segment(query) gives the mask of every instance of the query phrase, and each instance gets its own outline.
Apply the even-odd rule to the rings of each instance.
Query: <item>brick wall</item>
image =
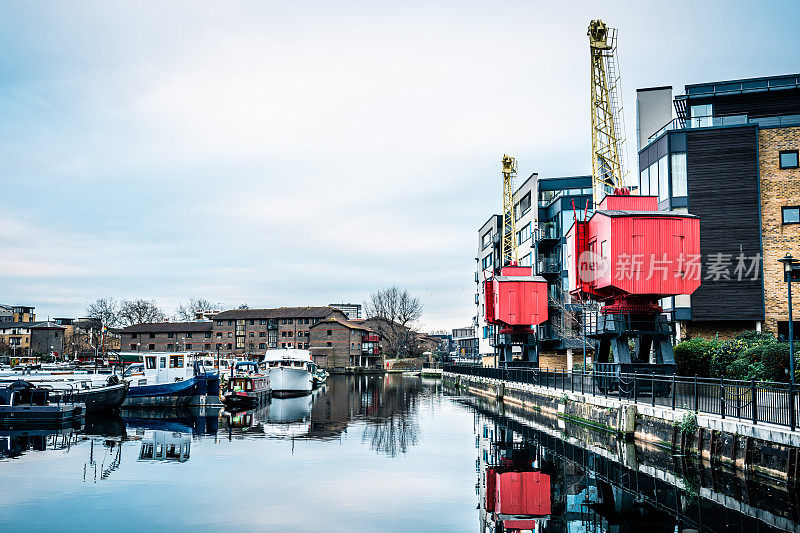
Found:
[[[697,337],[709,339],[717,337],[721,340],[730,340],[736,337],[740,333],[744,331],[755,331],[756,327],[756,321],[727,321],[723,322],[719,321],[692,321],[681,324],[681,339],[686,340]]]
[[[212,338],[208,338],[204,332],[178,333],[173,333],[171,338],[169,333],[163,332],[156,333],[121,333],[121,351],[177,351],[181,350],[194,351],[216,351],[216,342],[228,342],[227,338],[218,340],[212,333]],[[223,344],[222,352],[226,351]]]
[[[328,323],[324,322],[310,328],[310,341],[312,354],[316,356],[326,355],[324,362],[321,358],[315,357],[320,363],[328,368],[343,368],[351,365],[350,359],[351,351],[351,330],[344,326],[336,323]],[[360,338],[358,348],[360,349]]]
[[[790,251],[794,257],[800,257],[800,224],[782,225],[782,206],[800,206],[800,169],[779,169],[779,151],[784,150],[800,150],[800,127],[763,129],[759,130],[759,165],[761,188],[761,210],[765,307],[765,319],[764,330],[777,333],[777,321],[788,321],[787,294],[787,286],[783,279],[783,267],[777,260]],[[793,295],[793,311],[800,314],[800,283],[797,291]]]

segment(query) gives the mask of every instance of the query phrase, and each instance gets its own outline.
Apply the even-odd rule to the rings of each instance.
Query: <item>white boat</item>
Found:
[[[313,378],[311,366],[312,362],[310,351],[299,349],[272,349],[266,351],[262,366],[264,373],[268,375],[273,396],[297,396],[309,394],[312,390],[313,384]]]
[[[219,404],[219,373],[207,371],[197,363],[187,361],[185,352],[148,352],[142,355],[143,362],[130,364],[124,371],[123,377],[130,385],[124,406],[151,407],[172,407],[188,405],[205,405],[212,402]]]

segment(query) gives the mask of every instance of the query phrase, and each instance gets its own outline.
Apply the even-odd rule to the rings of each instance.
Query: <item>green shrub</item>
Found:
[[[691,376],[710,377],[710,363],[713,354],[718,350],[720,343],[715,339],[710,340],[699,338],[694,338],[677,344],[674,348],[674,352],[678,374],[686,376]]]

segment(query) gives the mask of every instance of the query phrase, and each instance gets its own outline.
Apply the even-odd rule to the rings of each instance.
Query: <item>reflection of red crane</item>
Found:
[[[488,468],[486,472],[486,511],[494,515],[496,523],[502,523],[505,531],[531,530],[536,527],[537,518],[549,516],[551,512],[551,489],[550,476],[534,469],[530,461],[502,459],[499,466]]]

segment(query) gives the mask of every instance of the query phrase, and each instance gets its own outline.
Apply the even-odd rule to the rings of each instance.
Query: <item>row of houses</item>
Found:
[[[637,89],[637,156],[629,185],[635,194],[656,196],[660,209],[692,213],[700,218],[700,257],[696,259],[702,285],[692,294],[665,298],[660,305],[675,327],[675,341],[693,337],[732,336],[743,330],[767,331],[780,338],[788,335],[789,319],[787,289],[780,260],[788,253],[800,257],[800,74],[689,84],[676,96],[671,85]],[[583,348],[582,328],[585,310],[567,292],[566,235],[575,218],[592,215],[592,179],[589,175],[546,177],[533,173],[515,190],[514,201],[519,261],[548,281],[549,320],[537,328],[541,367],[572,366],[573,356]],[[472,323],[477,329],[478,351],[486,364],[494,364],[494,327],[485,322],[483,282],[499,265],[502,218],[494,213],[478,228],[475,279],[475,315]],[[800,322],[792,321],[796,332]]]

